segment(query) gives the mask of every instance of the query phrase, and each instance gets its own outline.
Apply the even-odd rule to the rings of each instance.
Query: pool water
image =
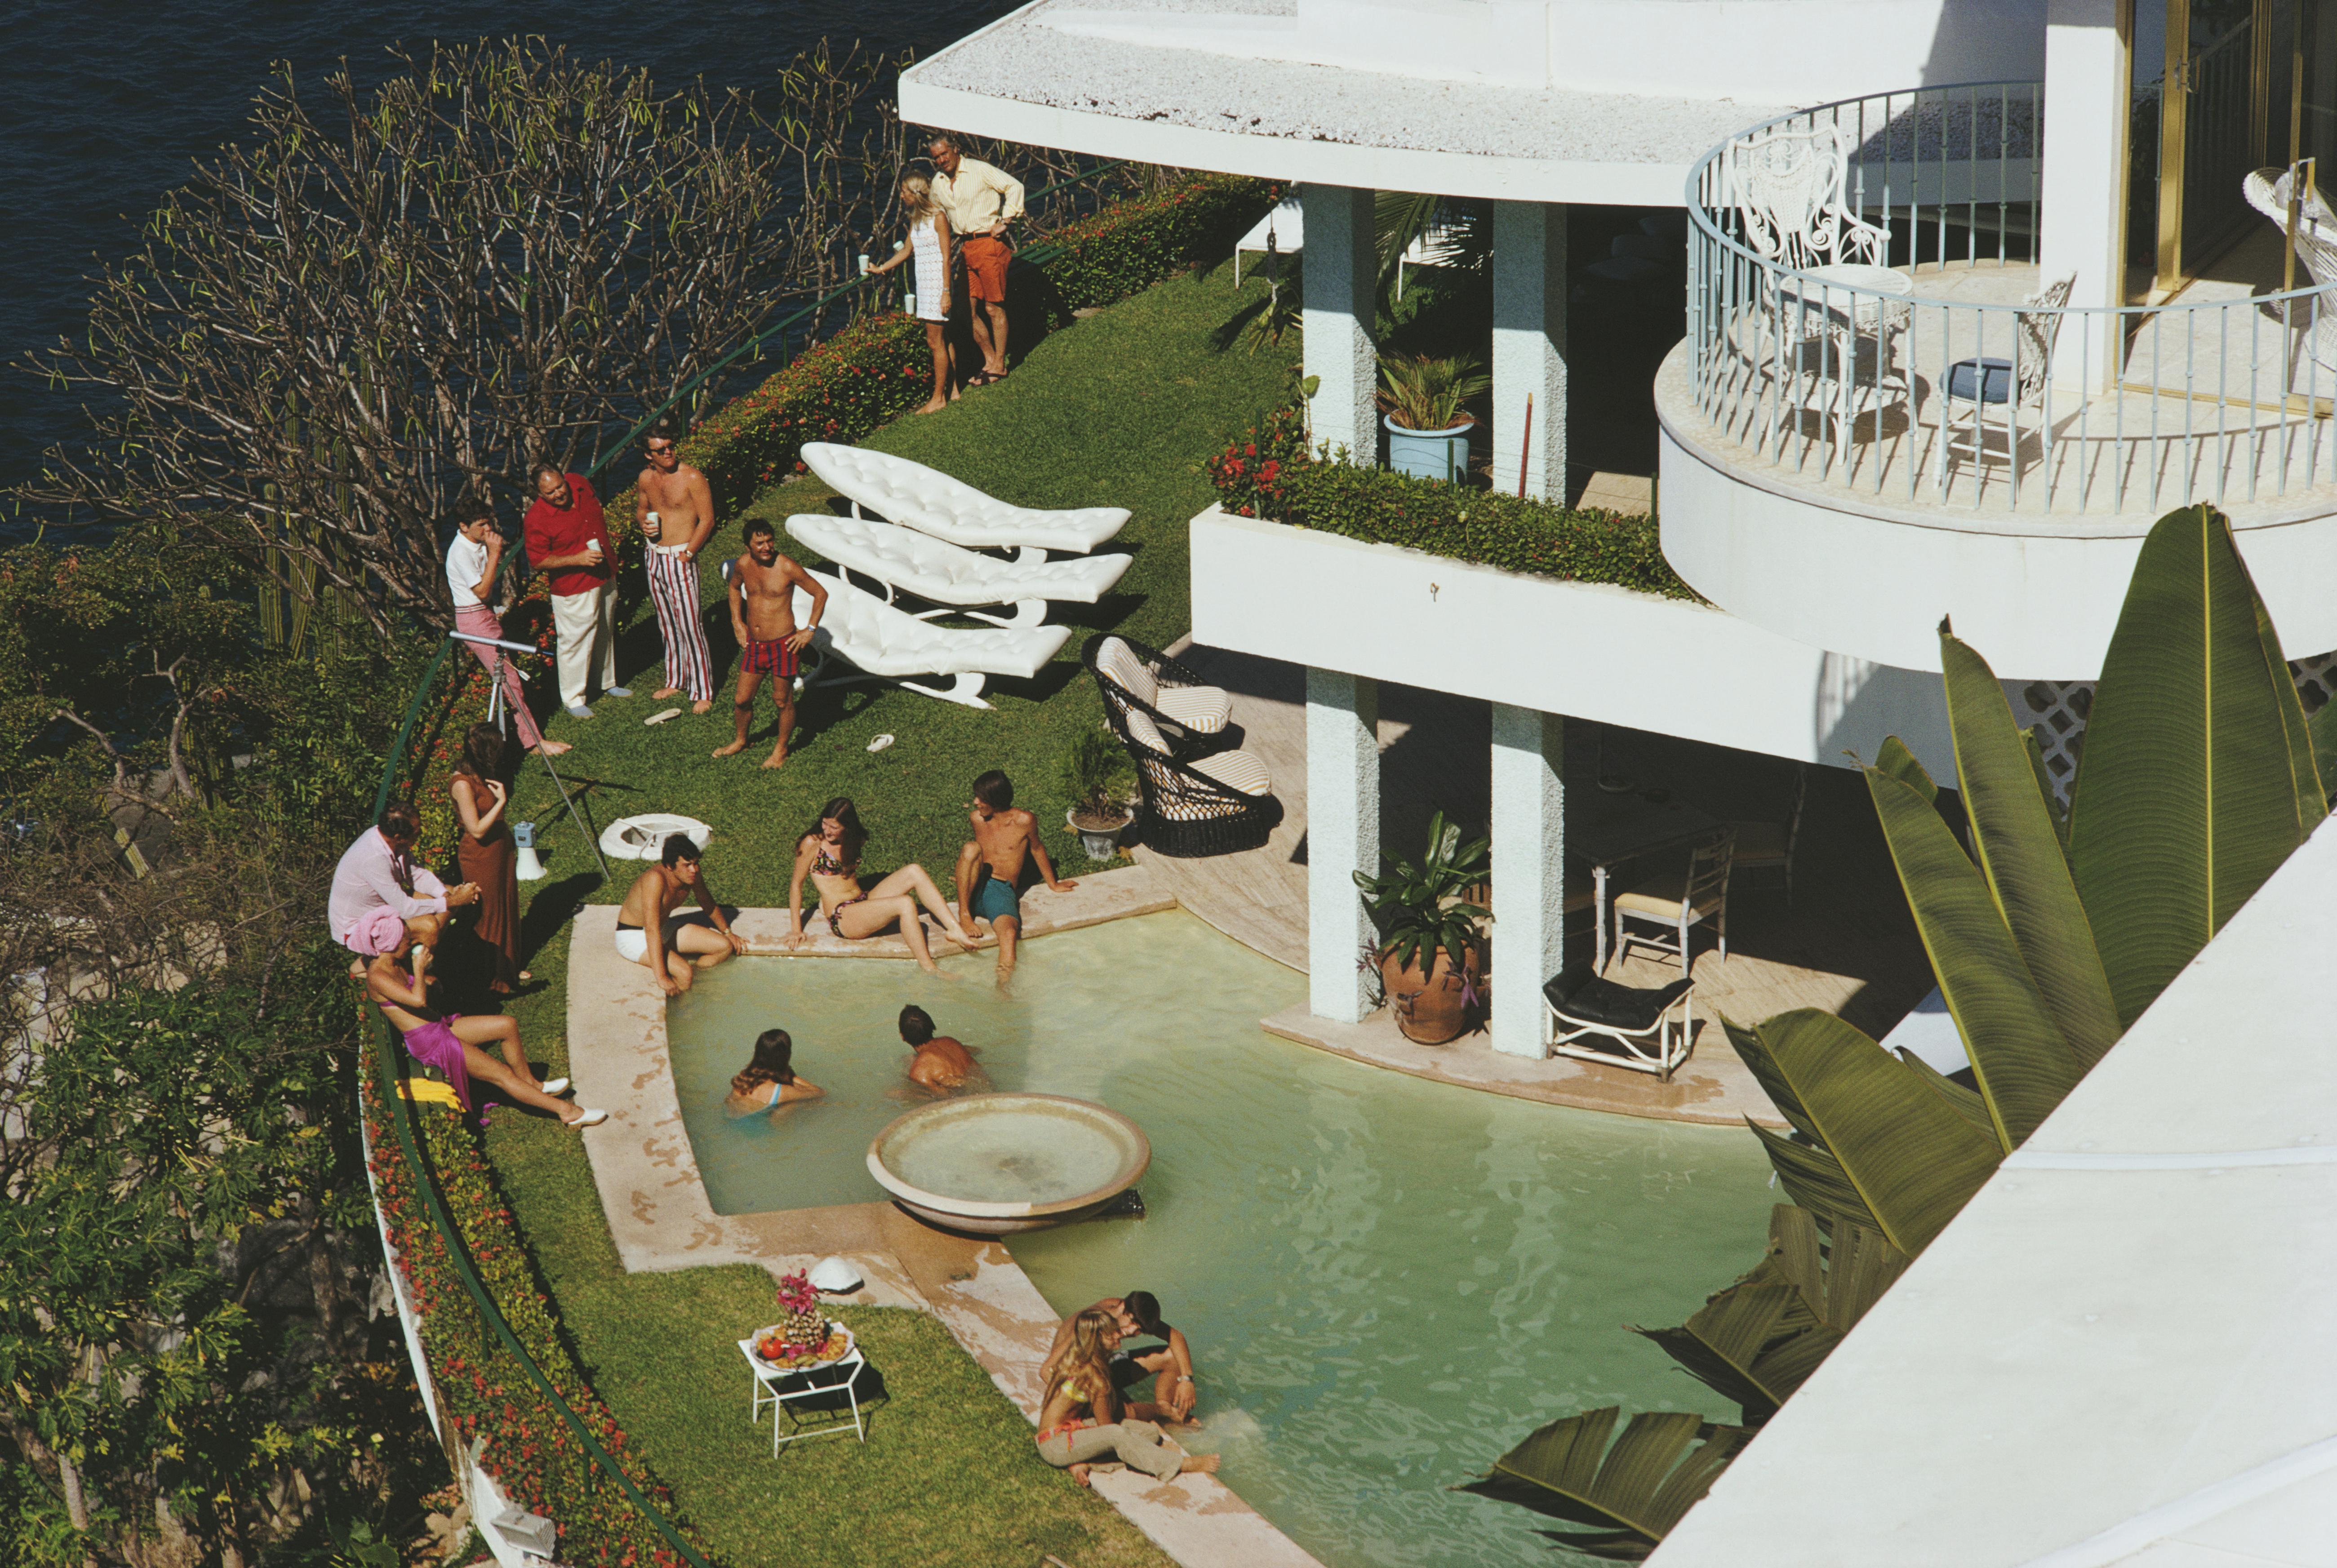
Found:
[[[730,1213],[882,1200],[864,1159],[875,1131],[924,1097],[899,1082],[910,1056],[894,1027],[899,1006],[914,1000],[974,1050],[993,1086],[1091,1098],[1132,1117],[1152,1141],[1144,1218],[1095,1220],[1012,1238],[1013,1256],[1059,1311],[1145,1287],[1194,1344],[1205,1427],[1188,1446],[1225,1454],[1224,1480],[1330,1568],[1513,1564],[1549,1557],[1540,1515],[1450,1491],[1544,1420],[1601,1405],[1736,1413],[1623,1324],[1675,1325],[1759,1257],[1772,1194],[1761,1150],[1750,1133],[1546,1107],[1367,1067],[1266,1034],[1257,1020],[1305,999],[1305,980],[1178,912],[1053,936],[1027,946],[1012,1000],[996,995],[987,957],[946,960],[953,985],[894,961],[739,960],[709,972],[668,1013],[674,1072],[689,1132],[714,1208]],[[768,1116],[727,1121],[720,1100],[759,1031],[775,1025],[795,1035],[797,1068],[829,1097]]]

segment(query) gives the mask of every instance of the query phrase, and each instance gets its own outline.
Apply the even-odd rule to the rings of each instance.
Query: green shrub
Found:
[[[1181,268],[1231,243],[1285,192],[1277,182],[1217,173],[1195,173],[1178,180],[1156,195],[1120,201],[1061,230],[1032,253],[1073,309],[1106,306],[1168,279]]]
[[[1567,580],[1608,583],[1670,598],[1699,600],[1664,559],[1655,519],[1594,509],[1580,510],[1404,475],[1331,458],[1327,449],[1308,451],[1301,412],[1295,406],[1276,411],[1265,424],[1237,438],[1205,466],[1226,511],[1373,543],[1401,545],[1465,562]]]

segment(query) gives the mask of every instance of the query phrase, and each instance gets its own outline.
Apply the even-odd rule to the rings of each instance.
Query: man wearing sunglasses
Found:
[[[660,701],[686,694],[696,714],[707,713],[712,706],[710,654],[704,629],[697,557],[709,541],[716,522],[708,480],[699,469],[680,460],[676,429],[661,423],[646,438],[647,465],[637,477],[637,518],[646,541],[645,574],[665,649],[666,685],[653,695]]]

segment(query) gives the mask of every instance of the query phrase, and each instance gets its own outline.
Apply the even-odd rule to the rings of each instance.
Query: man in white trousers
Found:
[[[561,701],[572,717],[588,720],[594,716],[587,702],[587,682],[595,663],[605,697],[630,698],[631,690],[616,682],[614,553],[608,537],[601,505],[585,476],[540,463],[532,473],[538,497],[525,515],[524,530],[531,567],[547,576],[557,637],[557,667]]]

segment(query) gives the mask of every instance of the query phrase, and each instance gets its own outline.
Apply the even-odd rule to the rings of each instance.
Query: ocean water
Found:
[[[1612,1117],[1506,1099],[1360,1065],[1266,1034],[1257,1020],[1304,998],[1305,980],[1175,911],[1047,937],[1028,946],[1011,1001],[987,985],[987,956],[945,960],[950,984],[899,962],[753,958],[717,967],[668,1013],[673,1072],[688,1132],[715,1207],[725,1213],[881,1200],[865,1161],[875,1131],[924,1098],[900,1083],[909,1056],[894,1026],[900,1005],[914,1000],[976,1052],[991,1086],[1093,1099],[1133,1119],[1151,1142],[1144,1219],[1098,1220],[1009,1239],[1012,1253],[1058,1311],[1148,1288],[1197,1348],[1205,1426],[1190,1446],[1224,1454],[1227,1483],[1331,1568],[1487,1568],[1551,1559],[1537,1514],[1449,1491],[1545,1420],[1603,1404],[1736,1414],[1624,1325],[1675,1325],[1759,1258],[1772,1195],[1758,1143],[1744,1132]],[[759,1031],[778,1025],[795,1035],[797,1066],[828,1098],[731,1122],[719,1102]]]
[[[0,57],[0,186],[9,192],[7,239],[0,258],[0,492],[38,475],[43,452],[86,428],[77,393],[54,391],[19,368],[25,354],[84,331],[91,275],[138,249],[139,226],[160,193],[186,181],[192,164],[240,135],[252,98],[270,83],[272,62],[288,61],[299,81],[319,81],[345,59],[363,82],[378,81],[394,68],[387,46],[535,34],[595,59],[647,68],[663,84],[703,77],[710,85],[754,90],[820,35],[926,54],[1012,9],[998,0],[944,5],[938,0],[706,0],[691,5],[621,5],[608,0],[569,0],[558,6],[379,0],[173,0],[159,5],[111,0],[14,0],[0,10],[11,46]],[[25,536],[26,527],[0,498],[0,544]]]

